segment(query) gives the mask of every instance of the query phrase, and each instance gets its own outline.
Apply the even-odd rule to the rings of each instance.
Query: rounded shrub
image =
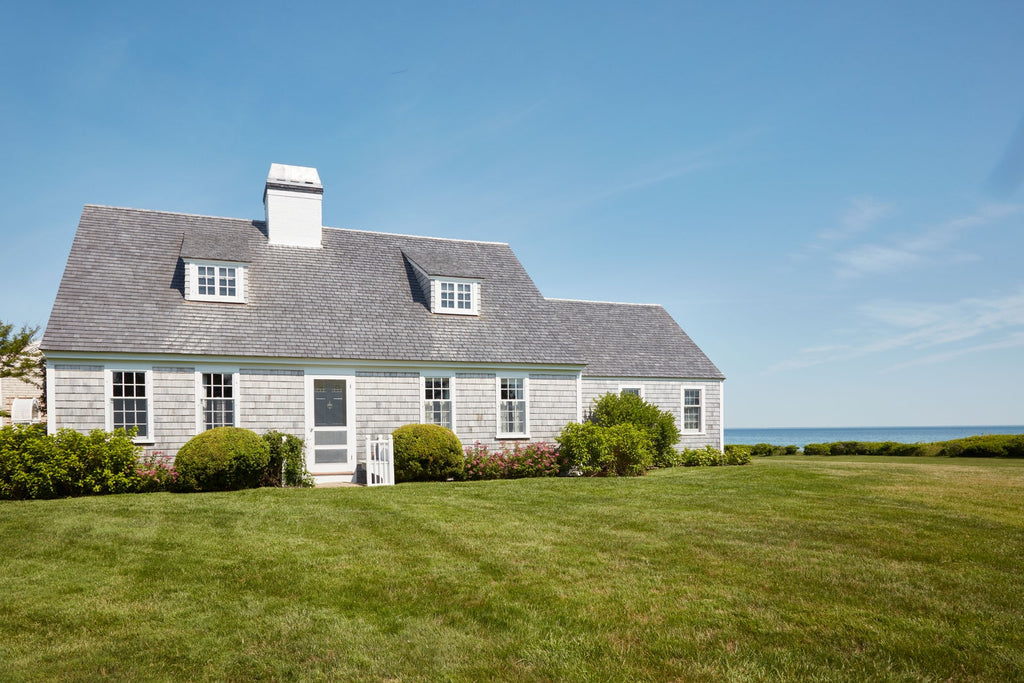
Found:
[[[409,424],[398,428],[393,433],[395,477],[397,482],[420,481],[443,481],[462,478],[465,470],[465,458],[461,443],[451,430],[437,425],[421,424]]]
[[[178,473],[178,487],[185,491],[206,491],[233,490],[259,487],[270,459],[270,451],[265,441],[253,431],[234,427],[219,427],[201,433],[191,439],[179,450],[175,458],[175,468]]]

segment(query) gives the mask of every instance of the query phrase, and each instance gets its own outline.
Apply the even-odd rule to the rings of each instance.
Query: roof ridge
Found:
[[[323,228],[332,230],[384,235],[395,237],[405,237],[428,240],[435,240],[479,244],[511,246],[506,242],[478,240],[422,235],[416,235],[404,233],[396,233],[374,230],[370,230],[354,228],[340,228],[329,226],[323,226]]]
[[[266,222],[261,220],[224,216],[218,216],[205,214],[151,209],[143,209],[130,207],[85,203],[85,207],[123,210],[144,213],[151,213],[202,218],[207,218],[245,222],[250,224],[254,222],[261,223]]]
[[[479,240],[423,235],[419,235],[353,228],[341,228],[324,225],[324,229],[401,237],[429,240],[434,240],[480,244],[510,246],[508,242]],[[231,220],[250,223],[264,223],[264,220],[202,214],[187,212],[137,208],[131,207],[86,203],[85,207],[123,210],[144,213],[164,214],[200,218],[211,218],[221,220]]]
[[[551,297],[545,297],[545,300],[550,301],[559,301],[585,303],[609,304],[618,305],[639,306],[656,307],[663,308],[662,304],[652,303],[623,302],[596,300],[588,300],[567,298]]]

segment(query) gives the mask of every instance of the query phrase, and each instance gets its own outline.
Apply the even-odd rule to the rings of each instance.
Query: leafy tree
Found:
[[[42,387],[39,377],[45,377],[45,371],[40,376],[39,371],[44,369],[44,359],[37,349],[31,345],[39,327],[22,326],[16,333],[12,324],[6,324],[0,321],[0,378],[18,378],[38,387]],[[3,415],[8,416],[5,411]]]

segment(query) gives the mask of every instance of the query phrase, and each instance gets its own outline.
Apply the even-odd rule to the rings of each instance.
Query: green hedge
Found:
[[[140,490],[141,480],[137,467],[141,449],[133,443],[130,435],[121,429],[111,433],[95,430],[86,435],[70,429],[62,429],[53,435],[47,435],[45,425],[19,425],[0,428],[0,498],[9,499],[50,498],[132,492]]]
[[[803,451],[805,455],[869,455],[902,456],[911,457],[929,455],[929,444],[909,444],[894,442],[868,442],[847,441],[843,442],[821,443],[813,443],[805,445]]]
[[[426,481],[445,481],[449,479],[462,479],[465,468],[465,457],[461,443],[457,437],[451,430],[437,425],[423,424],[407,424],[393,431],[395,482]]]
[[[976,436],[953,440],[942,443],[938,454],[951,457],[987,457],[1010,458],[1024,458],[1024,434],[1018,435],[990,435]]]
[[[702,466],[720,466],[748,464],[751,460],[750,450],[742,448],[726,448],[725,453],[711,446],[706,446],[700,449],[683,449],[682,454],[682,464],[687,467]]]

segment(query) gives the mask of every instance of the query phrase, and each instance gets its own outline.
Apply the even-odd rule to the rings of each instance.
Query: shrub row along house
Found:
[[[609,391],[633,391],[675,415],[683,435],[680,447],[722,446],[722,374],[661,306],[550,299],[543,297],[507,244],[329,228],[322,225],[322,185],[316,169],[272,164],[264,192],[265,220],[234,219],[86,205],[41,345],[47,356],[48,429],[137,428],[137,443],[172,455],[193,435],[215,426],[234,425],[262,432],[275,429],[306,439],[309,471],[321,482],[353,480],[361,440],[408,423],[427,422],[451,427],[464,444],[552,440],[568,422],[582,420],[596,397]]]

